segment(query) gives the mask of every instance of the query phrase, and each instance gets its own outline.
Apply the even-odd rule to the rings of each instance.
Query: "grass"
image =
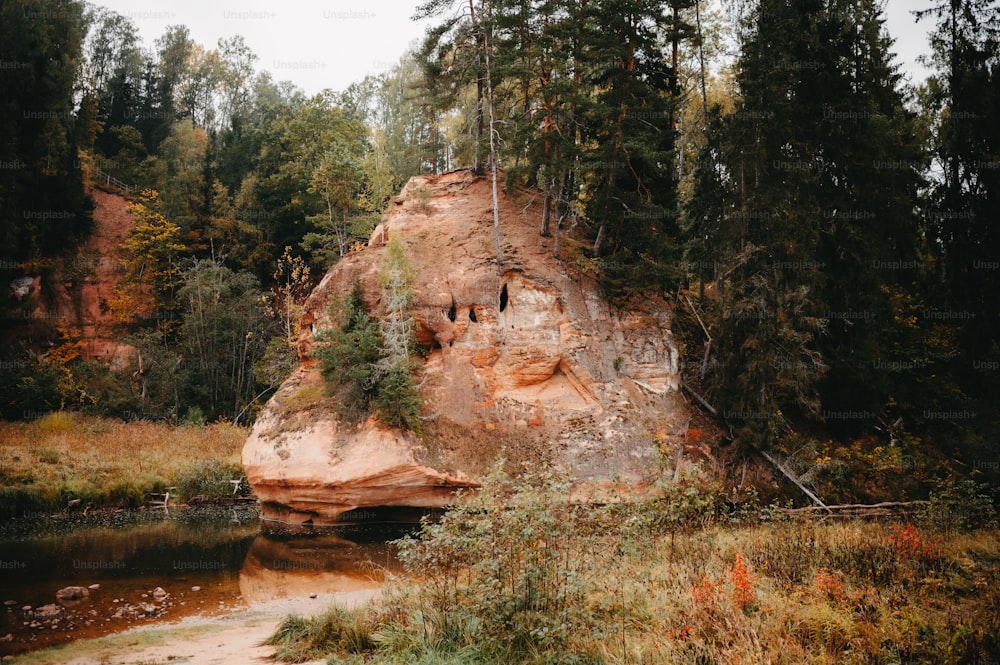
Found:
[[[162,492],[171,486],[182,501],[198,495],[209,497],[230,495],[233,490],[229,480],[241,477],[240,455],[248,430],[223,423],[205,427],[177,426],[151,422],[123,422],[58,411],[34,422],[0,422],[0,440],[5,441],[0,453],[0,519],[63,511],[72,500],[79,499],[76,509],[81,510],[89,504],[93,507],[136,507],[144,504],[148,493]]]
[[[568,502],[562,484],[545,481],[527,490],[486,483],[484,494],[452,510],[439,523],[426,525],[421,538],[402,543],[401,554],[418,581],[400,581],[374,605],[354,610],[336,610],[315,619],[289,618],[273,638],[281,659],[294,663],[328,656],[330,663],[610,663],[878,665],[1000,663],[1000,531],[991,528],[968,532],[942,530],[930,523],[766,521],[749,514],[736,522],[718,515],[683,528],[662,513],[668,504],[654,503],[585,508]]]
[[[193,627],[137,630],[121,634],[83,640],[16,656],[3,658],[0,662],[21,665],[58,665],[68,662],[76,662],[80,661],[106,663],[121,662],[123,654],[134,653],[138,650],[158,646],[165,643],[182,643],[206,634],[226,630],[226,625],[213,623]],[[183,662],[187,660],[169,658],[175,662]]]
[[[299,663],[324,657],[331,652],[337,652],[358,655],[370,652],[375,648],[371,631],[372,627],[363,613],[333,606],[323,614],[311,619],[293,615],[285,619],[277,631],[266,643],[277,647],[275,658],[282,661]]]

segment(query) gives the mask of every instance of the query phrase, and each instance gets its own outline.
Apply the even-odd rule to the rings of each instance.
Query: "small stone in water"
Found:
[[[76,600],[87,597],[89,593],[88,589],[80,586],[68,586],[57,591],[56,596],[58,600]]]
[[[195,586],[191,587],[191,591],[192,591],[196,592],[201,590],[201,587],[199,586]]]
[[[310,593],[309,596],[309,598],[313,599],[317,598],[317,594],[315,593]]]
[[[100,584],[96,583],[88,586],[88,589],[93,590],[97,590],[100,588]]]
[[[49,604],[35,609],[35,616],[43,618],[51,618],[57,616],[62,610],[61,606],[54,604]]]

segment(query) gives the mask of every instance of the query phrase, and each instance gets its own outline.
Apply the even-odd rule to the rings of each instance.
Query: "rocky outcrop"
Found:
[[[243,462],[249,481],[261,499],[264,519],[319,524],[359,508],[390,506],[435,507],[447,504],[456,488],[473,487],[501,453],[511,463],[553,462],[570,469],[587,491],[621,482],[634,490],[649,482],[662,448],[680,439],[686,428],[686,409],[678,394],[679,356],[670,331],[671,310],[666,302],[653,296],[620,308],[609,304],[586,273],[588,261],[570,239],[562,238],[561,259],[553,258],[551,241],[538,235],[539,201],[500,199],[504,270],[496,269],[489,184],[464,172],[411,179],[364,250],[343,258],[324,278],[307,301],[300,341],[301,366],[283,385],[263,410],[244,448]],[[379,275],[386,240],[398,236],[415,271],[414,308],[419,343],[428,350],[420,372],[425,430],[422,436],[381,427],[372,419],[355,426],[342,422],[311,356],[315,332],[327,324],[328,302],[360,280],[372,310],[379,309]]]
[[[138,352],[135,347],[121,343],[117,322],[108,307],[109,301],[115,297],[114,288],[119,278],[120,266],[120,247],[127,238],[133,223],[129,209],[131,202],[120,194],[96,188],[89,192],[94,204],[92,229],[85,242],[79,246],[72,256],[55,258],[51,261],[52,280],[44,286],[40,274],[30,274],[14,278],[9,284],[7,303],[12,312],[10,332],[18,337],[51,336],[57,324],[63,324],[71,338],[80,342],[80,354],[84,359],[102,362],[113,371],[124,371],[134,364]],[[39,267],[26,263],[16,269],[36,273]]]

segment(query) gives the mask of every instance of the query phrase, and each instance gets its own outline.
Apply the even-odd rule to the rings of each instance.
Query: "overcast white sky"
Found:
[[[132,19],[138,27],[145,46],[149,49],[170,24],[186,24],[196,42],[213,48],[220,38],[242,35],[258,57],[258,69],[268,69],[276,80],[290,80],[311,95],[327,87],[339,91],[370,73],[385,71],[395,63],[411,43],[423,35],[427,22],[417,23],[410,20],[420,0],[362,0],[357,2],[309,0],[92,0]],[[926,77],[926,71],[915,63],[916,58],[927,51],[928,21],[916,25],[910,11],[926,8],[932,0],[887,0],[888,29],[897,41],[896,50],[903,65],[916,81]]]

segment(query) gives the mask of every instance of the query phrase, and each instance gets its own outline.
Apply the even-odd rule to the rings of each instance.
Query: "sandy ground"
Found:
[[[268,663],[273,665],[274,648],[263,644],[275,631],[285,617],[294,613],[305,616],[312,616],[324,611],[334,603],[350,608],[370,600],[380,592],[376,588],[356,591],[320,594],[315,598],[304,597],[274,600],[253,605],[249,608],[222,616],[193,616],[174,623],[140,628],[111,636],[78,642],[63,647],[25,655],[3,663],[31,665],[151,665],[169,664],[210,665],[248,665]],[[317,665],[326,661],[315,661]]]

